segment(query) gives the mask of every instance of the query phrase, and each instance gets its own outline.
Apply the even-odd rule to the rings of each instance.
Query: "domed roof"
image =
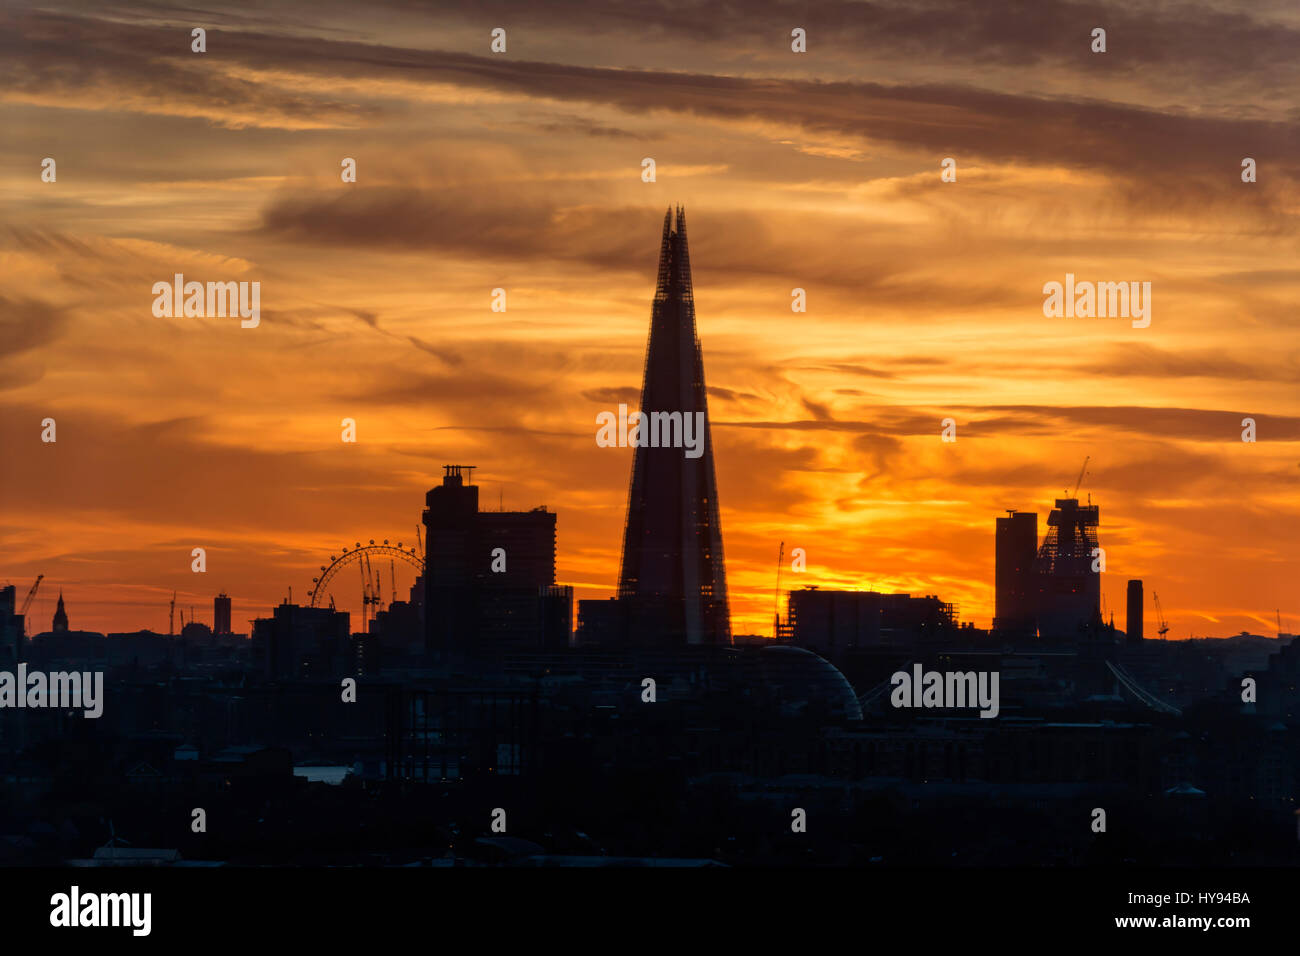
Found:
[[[826,660],[809,650],[795,646],[774,644],[746,651],[742,661],[742,669],[751,688],[778,706],[784,716],[822,716],[838,720],[861,720],[864,715],[853,687],[839,670]]]

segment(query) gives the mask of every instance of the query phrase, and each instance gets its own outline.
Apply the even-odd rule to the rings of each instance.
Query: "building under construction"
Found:
[[[1092,569],[1099,555],[1097,530],[1099,523],[1099,508],[1095,505],[1081,506],[1077,498],[1059,498],[1048,518],[1048,531],[1039,550],[1034,567],[1034,577],[1037,588],[1037,617],[1039,635],[1048,639],[1068,641],[1076,638],[1100,619],[1100,572]]]
[[[1008,636],[1038,636],[1046,640],[1069,642],[1079,638],[1100,619],[1100,572],[1092,569],[1099,556],[1098,544],[1099,508],[1091,503],[1081,506],[1077,497],[1057,498],[1047,521],[1048,530],[1035,554],[1037,517],[1034,513],[1014,512],[997,520],[994,629]]]

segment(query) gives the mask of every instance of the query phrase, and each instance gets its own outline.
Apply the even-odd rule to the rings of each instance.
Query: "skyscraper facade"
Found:
[[[538,650],[549,640],[558,642],[560,628],[555,591],[556,514],[543,507],[524,512],[479,512],[479,487],[471,483],[472,466],[447,465],[442,484],[428,491],[424,514],[426,557],[424,576],[425,645],[428,652],[448,658],[496,656],[514,650]],[[564,626],[571,630],[571,609]]]
[[[213,633],[219,635],[229,635],[231,631],[231,598],[223,592],[214,598],[214,620]]]
[[[626,608],[630,643],[730,644],[731,635],[718,500],[701,347],[697,333],[684,209],[665,214],[640,406],[641,415],[679,416],[683,422],[702,422],[703,451],[694,458],[671,442],[637,443],[630,485],[618,593]]]
[[[1036,632],[1036,588],[1033,575],[1037,546],[1037,513],[1010,511],[1007,516],[996,518],[995,573],[995,601],[994,628],[1007,634],[1032,635]]]

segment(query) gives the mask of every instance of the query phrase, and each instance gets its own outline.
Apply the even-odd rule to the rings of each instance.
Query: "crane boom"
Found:
[[[1158,632],[1160,639],[1164,640],[1170,628],[1165,619],[1160,601],[1157,593],[1153,592],[1153,601],[1157,612]]]
[[[26,615],[31,604],[36,594],[40,583],[44,576],[43,574],[38,576],[27,594],[21,607],[20,614]]]
[[[24,620],[23,628],[25,637],[28,629],[27,615],[30,607],[37,592],[38,587],[44,576],[40,573],[29,590],[25,598],[19,613],[23,616]]]
[[[1085,474],[1087,466],[1090,460],[1090,456],[1086,456],[1075,484],[1071,497],[1077,497],[1077,493]]]

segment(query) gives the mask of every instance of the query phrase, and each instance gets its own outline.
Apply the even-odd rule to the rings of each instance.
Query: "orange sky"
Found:
[[[981,627],[992,617],[993,520],[1006,509],[1046,511],[1092,455],[1082,492],[1100,505],[1105,599],[1122,627],[1124,581],[1138,576],[1159,593],[1175,637],[1253,632],[1300,631],[1295,542],[1300,538],[1300,334],[1296,322],[1300,15],[1290,3],[1202,6],[1035,4],[1033,17],[964,3],[795,5],[758,3],[740,20],[709,4],[483,4],[472,11],[330,1],[200,17],[167,5],[6,7],[0,29],[0,578],[25,590],[43,572],[34,625],[46,629],[60,588],[74,629],[166,629],[169,597],[210,624],[212,594],[230,592],[238,631],[292,591],[301,599],[327,555],[359,539],[413,539],[426,491],[447,463],[475,463],[485,505],[558,511],[558,578],[584,597],[607,597],[615,587],[632,450],[596,446],[596,414],[638,397],[663,209],[685,204],[710,402],[734,632],[770,633],[777,545],[807,550],[808,570],[783,582],[939,594]],[[178,273],[200,281],[260,281],[263,320],[255,330],[228,318],[154,318],[151,286]],[[1151,281],[1153,320],[1043,318],[1043,285],[1068,273],[1094,281]],[[807,28],[809,53],[790,53],[791,27]],[[1090,31],[1107,26],[1109,52],[1089,53]],[[190,572],[192,547],[208,549],[207,575]],[[360,586],[334,592],[340,606],[356,611]],[[207,28],[207,53],[190,52],[192,26]],[[357,420],[358,444],[340,442],[341,418]],[[807,289],[808,313],[790,312],[792,288]],[[495,26],[507,28],[507,53],[488,51]],[[342,158],[357,159],[358,182],[340,182]],[[940,182],[942,158],[957,159],[957,183]],[[1258,161],[1258,183],[1240,182],[1245,156]],[[44,417],[57,419],[57,444],[40,442]],[[493,288],[507,289],[508,312],[489,310]],[[1258,442],[1240,441],[1244,416],[1257,420]],[[958,442],[940,442],[944,417],[957,420]],[[42,158],[57,160],[57,182],[40,181]],[[657,182],[641,182],[642,158],[657,160]]]

